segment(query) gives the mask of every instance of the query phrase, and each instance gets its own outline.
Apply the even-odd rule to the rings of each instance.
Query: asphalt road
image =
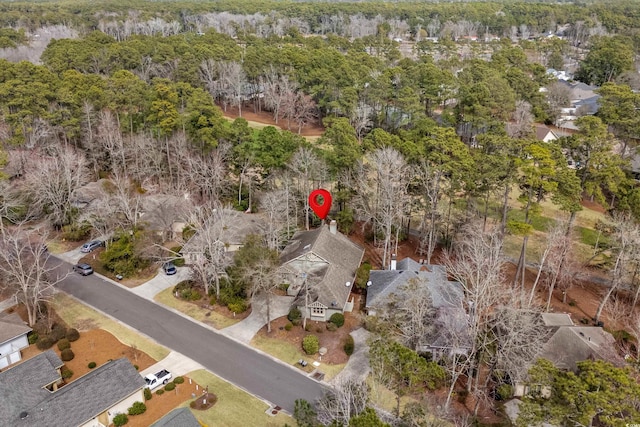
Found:
[[[136,295],[95,275],[83,276],[73,272],[58,285],[59,289],[145,334],[164,346],[181,353],[199,363],[211,372],[256,396],[293,413],[295,399],[303,399],[313,403],[318,398],[322,396],[323,388],[321,384],[270,358],[248,347],[200,325]],[[60,263],[56,272],[62,276],[72,269],[70,264],[51,257]]]

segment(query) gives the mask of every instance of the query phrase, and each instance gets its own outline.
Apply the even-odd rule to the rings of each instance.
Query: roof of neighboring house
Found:
[[[52,395],[45,387],[61,379],[57,370],[62,367],[63,363],[53,350],[48,350],[0,373],[0,420],[0,425],[17,425],[20,419],[20,413],[36,405]]]
[[[110,181],[104,178],[97,181],[90,182],[74,191],[72,199],[73,204],[79,207],[85,207],[93,201],[100,198],[105,196],[106,192],[105,188],[105,184],[109,183]]]
[[[463,288],[459,283],[448,280],[445,267],[438,265],[421,264],[410,258],[405,258],[397,262],[395,270],[371,270],[369,278],[371,284],[367,289],[366,307],[375,307],[385,302],[391,294],[398,294],[400,287],[406,284],[410,278],[420,278],[424,279],[429,290],[434,308],[449,307],[455,306],[460,307],[464,296]]]
[[[224,209],[231,215],[233,215],[233,221],[229,221],[234,225],[225,228],[222,234],[222,240],[229,245],[238,245],[243,244],[248,235],[259,234],[264,222],[264,216],[260,214],[254,214],[244,213],[230,209]],[[196,252],[195,248],[200,247],[199,240],[201,237],[197,231],[196,234],[188,241],[184,245],[181,251],[183,254]]]
[[[541,351],[537,356],[552,361],[557,368],[576,371],[578,362],[590,359],[602,359],[613,363],[617,363],[621,361],[620,356],[616,353],[614,348],[615,340],[613,336],[600,327],[586,326],[560,326],[547,342],[543,346]]]
[[[364,249],[339,232],[331,233],[329,225],[324,225],[313,230],[296,232],[282,253],[280,258],[281,264],[285,265],[310,253],[326,261],[326,266],[320,270],[316,271],[312,278],[308,278],[309,296],[309,303],[317,301],[327,307],[342,308],[347,301],[350,293],[355,275],[364,254]],[[299,298],[303,297],[305,291],[301,290]],[[345,286],[349,282],[351,286]]]
[[[170,412],[151,426],[154,427],[201,427],[201,425],[196,418],[191,412],[188,408],[180,408],[174,410]]]
[[[19,337],[32,331],[20,317],[17,313],[10,313],[12,314],[0,315],[0,344],[4,343],[13,339]]]
[[[17,399],[10,418],[5,418],[6,424],[0,419],[0,425],[20,425],[20,413],[26,412],[28,416],[24,421],[24,426],[63,427],[82,425],[144,387],[146,383],[126,357],[108,362],[54,392],[47,391],[39,392],[37,388],[41,382],[30,383],[30,390],[22,389],[23,395],[14,395]],[[39,372],[36,366],[29,369],[21,369],[23,375],[27,375],[31,372]],[[28,360],[7,372],[27,364]],[[4,384],[3,373],[0,377],[0,384]],[[38,395],[39,399],[31,398],[31,394]]]
[[[545,326],[550,327],[571,326],[575,326],[569,314],[563,313],[542,313],[541,316]]]
[[[556,135],[551,129],[544,125],[536,125],[535,128],[536,135],[536,139],[541,140],[545,140],[551,133],[551,136],[553,140],[557,139]]]
[[[173,195],[159,194],[145,197],[142,202],[142,209],[144,213],[141,216],[141,221],[145,223],[150,230],[172,230],[172,225],[177,222],[182,222],[186,221],[189,208],[191,204],[187,194],[183,197],[178,197]]]

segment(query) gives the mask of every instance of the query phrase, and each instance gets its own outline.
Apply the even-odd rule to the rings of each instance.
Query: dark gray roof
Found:
[[[19,414],[51,396],[51,393],[45,387],[61,379],[58,369],[64,365],[53,350],[48,350],[0,373],[0,425],[5,426],[16,425],[20,418]]]
[[[201,425],[196,418],[191,412],[188,408],[180,408],[172,411],[153,424],[152,423],[152,427],[201,427]]]
[[[261,234],[260,233],[265,221],[264,215],[260,214],[255,214],[244,213],[230,209],[224,208],[225,214],[228,218],[224,218],[230,225],[226,225],[222,233],[221,239],[225,244],[232,245],[242,245],[249,235]],[[201,247],[200,241],[202,237],[198,231],[189,241],[185,243],[181,251],[183,254],[190,253],[195,253],[197,248]]]
[[[0,344],[4,343],[17,337],[19,337],[32,331],[20,317],[17,313],[12,313],[0,316]]]
[[[82,425],[144,387],[146,382],[133,366],[126,357],[108,362],[52,393],[48,392],[36,401],[29,399],[29,405],[23,404],[13,412],[13,417],[6,419],[7,423],[0,422],[0,425],[8,425],[17,426],[23,424],[30,427],[65,427]],[[29,414],[28,418],[21,422],[19,414],[24,411]],[[19,398],[24,399],[27,395],[23,395]]]
[[[573,326],[574,324],[569,314],[563,313],[542,313],[541,317],[546,327],[550,327],[569,326]]]
[[[327,266],[312,277],[307,279],[309,288],[309,303],[318,301],[325,306],[342,309],[349,298],[355,275],[364,254],[364,249],[339,232],[333,233],[329,230],[329,225],[324,225],[316,229],[308,231],[300,231],[295,234],[281,255],[281,263],[285,264],[311,253],[327,262]],[[298,298],[304,297],[304,290],[299,294]],[[349,282],[351,286],[345,286]]]
[[[600,359],[615,363],[621,362],[620,358],[615,351],[615,340],[612,335],[600,327],[582,326],[561,326],[557,330],[543,346],[538,356],[551,361],[557,368],[571,370],[575,372],[577,369],[577,363],[589,359]]]
[[[459,282],[448,281],[446,270],[443,266],[421,264],[409,258],[405,258],[397,262],[396,270],[371,270],[369,278],[371,284],[367,289],[366,307],[372,308],[383,305],[391,294],[398,294],[401,287],[405,285],[410,278],[422,278],[429,289],[434,308],[447,307],[461,307],[465,292]]]

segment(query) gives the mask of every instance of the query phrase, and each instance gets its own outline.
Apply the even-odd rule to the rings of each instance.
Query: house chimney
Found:
[[[336,220],[331,220],[329,225],[329,229],[332,234],[337,234],[337,224]]]
[[[397,255],[393,254],[391,256],[390,266],[390,270],[396,270],[397,263],[396,256]]]

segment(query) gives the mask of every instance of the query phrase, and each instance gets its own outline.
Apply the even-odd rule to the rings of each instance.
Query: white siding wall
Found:
[[[11,364],[16,363],[21,360],[21,355],[20,350],[24,348],[28,347],[28,339],[26,334],[21,336],[13,339],[4,343],[0,344],[0,369],[3,369]]]

